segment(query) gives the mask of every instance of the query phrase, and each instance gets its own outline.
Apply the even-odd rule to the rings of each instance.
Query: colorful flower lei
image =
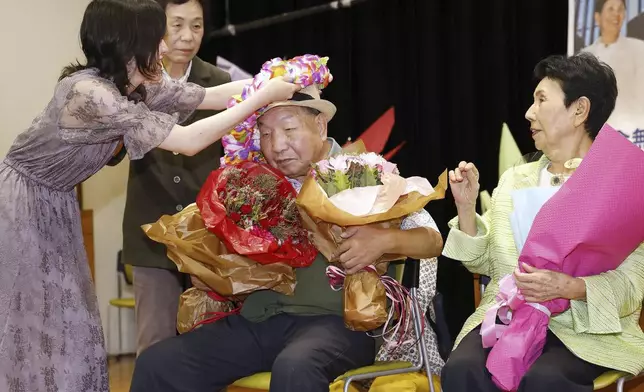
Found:
[[[322,57],[307,54],[287,60],[275,58],[264,63],[261,70],[253,79],[252,83],[244,87],[242,94],[232,97],[227,106],[230,108],[245,100],[252,95],[269,80],[275,77],[284,76],[291,77],[295,83],[305,87],[316,84],[320,90],[325,88],[333,79],[327,65],[328,57]],[[224,149],[224,155],[220,160],[221,167],[245,161],[265,162],[260,150],[259,135],[256,124],[258,117],[265,111],[265,107],[260,109],[238,125],[227,135],[222,138],[222,142]]]

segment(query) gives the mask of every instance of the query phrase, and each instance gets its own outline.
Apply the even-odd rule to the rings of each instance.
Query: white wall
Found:
[[[2,46],[0,66],[0,118],[2,122],[0,136],[0,157],[4,157],[17,134],[27,128],[35,116],[45,107],[51,96],[62,67],[82,56],[79,45],[78,33],[82,16],[88,0],[0,0],[0,6],[4,17],[0,27],[0,37],[4,37]],[[107,328],[109,299],[115,297],[117,292],[116,267],[116,254],[122,244],[121,225],[124,205],[128,163],[124,162],[114,168],[105,168],[84,184],[84,207],[94,211],[95,265],[96,287],[104,328]],[[133,312],[126,310],[122,312],[123,347],[125,352],[135,352]],[[109,333],[111,340],[109,351],[116,354],[118,348],[117,310],[112,308]]]
[[[115,354],[119,353],[118,342],[118,309],[109,307],[109,300],[117,296],[116,255],[118,251],[122,246],[122,220],[125,203],[125,197],[129,162],[125,160],[115,167],[106,167],[83,184],[83,196],[84,208],[93,210],[94,223],[95,265],[95,275],[96,287],[105,333],[109,339],[108,351]],[[122,352],[134,353],[136,349],[133,310],[123,309],[121,313]],[[134,296],[131,288],[124,284],[123,297]]]

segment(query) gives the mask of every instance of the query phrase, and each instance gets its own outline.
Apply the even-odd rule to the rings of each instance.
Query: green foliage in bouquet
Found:
[[[313,175],[316,181],[326,193],[329,198],[336,194],[345,190],[354,188],[371,186],[382,185],[381,179],[382,167],[376,166],[371,166],[362,160],[359,155],[345,155],[341,155],[325,160],[319,162],[313,165]]]

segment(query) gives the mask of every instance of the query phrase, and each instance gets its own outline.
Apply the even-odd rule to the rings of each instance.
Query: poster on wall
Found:
[[[644,150],[644,0],[569,0],[569,8],[568,49],[569,55],[583,51],[592,53],[612,68],[616,76],[618,88],[618,96],[615,109],[607,122]]]

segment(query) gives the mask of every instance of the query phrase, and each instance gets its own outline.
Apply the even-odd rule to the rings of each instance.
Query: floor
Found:
[[[127,357],[123,357],[118,361],[112,358],[109,361],[110,392],[129,392],[130,382],[134,366],[134,356],[129,356]]]
[[[118,362],[114,359],[110,359],[109,365],[110,379],[110,392],[129,392],[130,382],[134,366],[134,356],[129,357],[122,357]],[[644,378],[640,378],[640,379],[632,381],[626,385],[625,391],[630,392],[644,392]],[[248,389],[242,388],[229,388],[227,392],[260,392],[257,390]],[[615,387],[602,389],[601,392],[607,392],[616,391]]]

